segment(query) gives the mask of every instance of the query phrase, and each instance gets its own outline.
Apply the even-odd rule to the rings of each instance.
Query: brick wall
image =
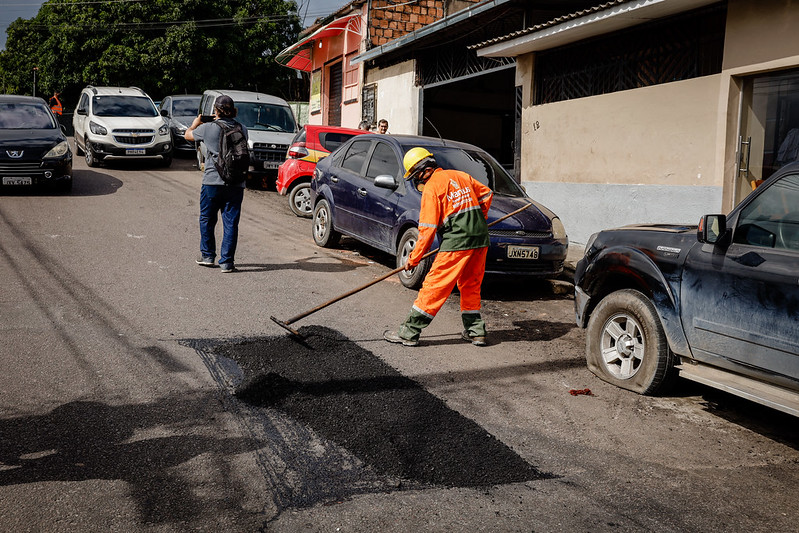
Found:
[[[450,14],[447,10],[451,10],[455,4],[450,0],[419,0],[401,6],[404,2],[400,2],[385,0],[372,0],[369,18],[369,35],[371,46],[379,46],[439,20]],[[458,0],[457,6],[477,3],[482,0]]]

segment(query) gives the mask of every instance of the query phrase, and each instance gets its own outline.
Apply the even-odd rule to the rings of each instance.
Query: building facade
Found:
[[[516,76],[522,91],[521,178],[530,195],[543,201],[560,215],[573,242],[582,243],[596,230],[632,223],[696,223],[703,213],[727,212],[760,182],[799,154],[799,31],[799,5],[789,0],[732,0],[721,2],[677,0],[635,0],[611,2],[506,36],[474,45],[481,57],[516,57]]]

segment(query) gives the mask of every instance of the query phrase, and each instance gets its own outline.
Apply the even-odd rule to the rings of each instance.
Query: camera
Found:
[[[213,115],[201,115],[201,123],[205,123],[214,121],[215,120],[215,116]]]

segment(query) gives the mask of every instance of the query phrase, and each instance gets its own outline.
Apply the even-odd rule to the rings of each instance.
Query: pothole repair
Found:
[[[552,477],[535,468],[476,423],[447,407],[443,401],[425,390],[420,384],[404,376],[371,353],[334,330],[319,326],[301,327],[302,342],[291,335],[250,339],[217,345],[208,350],[216,355],[234,360],[241,369],[240,380],[235,387],[235,396],[253,407],[278,410],[303,424],[320,436],[347,450],[380,474],[419,483],[453,487],[477,487],[528,481]]]

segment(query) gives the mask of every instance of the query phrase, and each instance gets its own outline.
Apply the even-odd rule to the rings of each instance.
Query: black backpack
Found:
[[[250,164],[250,159],[247,141],[240,123],[234,121],[234,126],[228,126],[220,121],[215,121],[221,128],[220,146],[215,167],[222,180],[229,185],[240,184],[246,179]]]

